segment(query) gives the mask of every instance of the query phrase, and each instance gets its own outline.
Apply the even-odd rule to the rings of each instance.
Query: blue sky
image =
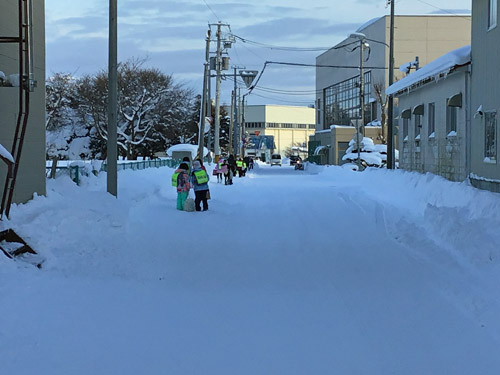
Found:
[[[132,58],[147,58],[147,65],[158,68],[196,91],[201,91],[201,81],[205,50],[205,35],[209,25],[220,21],[230,25],[232,33],[246,40],[274,46],[299,47],[330,47],[345,39],[347,35],[371,18],[385,15],[389,13],[385,0],[362,0],[346,1],[316,0],[312,6],[309,2],[290,0],[268,0],[256,4],[248,1],[200,0],[167,1],[163,0],[118,0],[119,43],[118,48],[119,60],[123,61]],[[78,76],[107,69],[108,1],[88,0],[84,2],[69,2],[65,0],[46,0],[47,75],[57,72],[71,73]],[[270,90],[262,91],[255,90],[248,98],[249,104],[278,104],[303,105],[312,104],[314,100],[314,68],[273,66],[267,67],[258,85]],[[314,64],[315,57],[322,51],[282,51],[237,41],[229,51],[231,64],[254,70],[262,70],[265,61],[282,61]],[[469,13],[471,0],[400,0],[395,3],[396,14]],[[234,84],[228,79],[222,83],[222,100],[227,101]],[[271,93],[270,91],[281,90],[288,93]],[[215,42],[211,48],[215,52]]]

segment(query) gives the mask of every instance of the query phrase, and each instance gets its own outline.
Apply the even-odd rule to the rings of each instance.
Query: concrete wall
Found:
[[[500,109],[500,87],[498,83],[500,79],[500,48],[500,20],[497,14],[497,26],[488,31],[488,0],[474,0],[472,4],[472,58],[471,93],[471,115],[475,113],[477,108],[482,105],[484,111],[493,111],[497,113],[496,141],[497,145],[497,160],[493,162],[485,162],[485,127],[484,116],[471,117],[471,173],[479,178],[471,178],[471,182],[476,186],[485,189],[500,192],[500,167],[498,163],[499,153],[498,143],[500,134],[498,130],[499,120],[498,113]]]
[[[33,1],[34,45],[34,53],[35,75],[38,85],[30,97],[30,114],[21,157],[14,196],[14,202],[25,202],[31,198],[35,192],[39,194],[45,194],[45,35],[44,12],[44,0]],[[9,88],[1,87],[0,92],[0,142],[8,151],[12,150],[13,141],[18,111],[18,104],[19,88]],[[18,0],[3,0],[0,5],[0,36],[18,36]],[[17,44],[8,44],[2,43],[0,47],[0,70],[7,74],[19,74]],[[3,194],[6,171],[5,163],[0,163],[0,190]]]
[[[462,181],[466,179],[468,174],[467,157],[467,149],[469,121],[469,74],[468,69],[463,68],[459,71],[451,74],[447,78],[437,82],[433,81],[398,97],[400,111],[414,108],[419,105],[424,105],[424,112],[422,116],[422,126],[420,130],[420,140],[415,140],[415,115],[412,114],[409,122],[407,139],[403,139],[403,119],[399,118],[399,132],[400,168],[423,173],[430,172],[454,181]],[[458,120],[456,136],[448,136],[446,128],[447,98],[462,92],[462,107],[457,109]],[[428,103],[435,103],[435,130],[434,135],[429,133]]]

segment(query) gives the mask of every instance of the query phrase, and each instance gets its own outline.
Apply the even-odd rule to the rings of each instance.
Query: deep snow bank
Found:
[[[500,194],[493,193],[476,189],[466,182],[460,183],[449,181],[439,176],[399,170],[393,171],[369,168],[360,173],[335,167],[322,168],[321,176],[347,188],[357,191],[361,201],[368,198],[376,200],[402,213],[401,220],[405,217],[412,217],[415,232],[430,237],[433,241],[455,253],[465,261],[473,263],[500,263],[500,234],[497,229],[500,225]],[[394,223],[394,225],[404,225],[404,223]]]

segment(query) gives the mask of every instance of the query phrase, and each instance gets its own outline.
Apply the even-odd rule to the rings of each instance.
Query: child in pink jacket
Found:
[[[178,169],[175,171],[174,176],[177,174],[176,180],[177,182],[176,186],[177,192],[177,210],[184,210],[184,203],[188,197],[189,191],[191,187],[190,183],[189,168],[186,163],[181,163]]]

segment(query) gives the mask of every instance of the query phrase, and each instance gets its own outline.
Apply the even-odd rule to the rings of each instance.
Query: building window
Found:
[[[491,29],[497,26],[497,1],[499,0],[489,0],[488,19],[488,29]]]
[[[293,128],[293,124],[289,123],[284,123],[283,125],[282,123],[282,128]]]
[[[302,129],[306,129],[307,127],[307,125],[305,124],[299,124],[298,123],[297,128]]]
[[[496,145],[496,137],[497,119],[496,112],[484,112],[485,126],[485,161],[496,161],[497,154]]]
[[[446,127],[447,135],[450,136],[456,135],[457,130],[458,112],[458,108],[456,107],[447,106]]]
[[[414,122],[415,130],[414,128],[415,134],[415,139],[420,139],[420,135],[422,124],[422,115],[416,115],[418,114],[414,115]]]
[[[435,103],[429,103],[428,106],[428,136],[430,137],[434,137],[435,135]]]
[[[318,97],[316,105],[317,113],[316,121],[319,125],[321,121],[321,99],[319,98]]]
[[[403,117],[403,141],[407,141],[408,139],[408,130],[410,118],[405,117],[404,119]]]
[[[267,123],[267,127],[270,128],[278,128],[281,126],[277,123]]]
[[[310,124],[308,125],[309,129],[315,129],[315,125],[314,124]]]
[[[360,114],[360,75],[330,86],[324,89],[324,129],[328,129],[330,125],[351,125],[352,120],[359,118]],[[364,101],[365,115],[364,124],[369,123],[372,117],[370,101],[371,93],[371,72],[369,71],[364,73]]]

